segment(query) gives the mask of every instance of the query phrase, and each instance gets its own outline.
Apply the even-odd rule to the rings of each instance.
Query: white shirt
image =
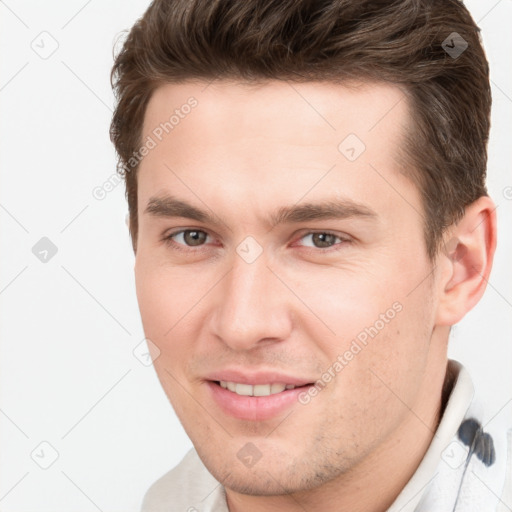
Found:
[[[429,447],[416,471],[388,510],[388,512],[512,512],[512,428],[507,434],[487,428],[477,410],[478,406],[473,399],[474,389],[469,374],[459,362],[449,360],[449,369],[457,376],[437,430]],[[141,512],[228,512],[225,489],[209,472],[200,459],[195,449],[191,449],[177,466],[154,483],[146,493],[142,505]]]

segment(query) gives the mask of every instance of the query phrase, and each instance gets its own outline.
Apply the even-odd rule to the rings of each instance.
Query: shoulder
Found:
[[[223,490],[221,484],[208,472],[193,447],[184,457],[179,464],[152,484],[144,496],[141,512],[169,512],[172,510],[197,511],[196,504],[203,502],[208,497],[222,497]]]

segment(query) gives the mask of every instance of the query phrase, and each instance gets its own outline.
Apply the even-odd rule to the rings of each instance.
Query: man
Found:
[[[176,468],[157,481],[144,497],[143,511],[284,511],[501,511],[511,507],[504,432],[490,432],[474,409],[472,380],[458,362],[446,360],[449,331],[481,298],[490,272],[496,243],[496,209],[485,189],[485,176],[490,104],[488,69],[476,26],[464,6],[456,0],[354,1],[156,0],[131,30],[113,67],[113,83],[118,101],[110,130],[126,180],[137,292],[143,325],[160,382],[195,447]]]

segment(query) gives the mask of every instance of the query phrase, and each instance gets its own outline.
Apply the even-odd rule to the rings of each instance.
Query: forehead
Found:
[[[274,80],[255,84],[248,84],[225,81],[215,81],[211,83],[195,82],[162,85],[155,90],[147,106],[144,119],[143,134],[149,134],[162,123],[170,120],[174,112],[178,115],[171,121],[173,134],[177,136],[184,131],[182,125],[194,125],[194,129],[200,129],[197,138],[204,137],[202,142],[206,143],[213,138],[217,141],[229,141],[235,138],[268,135],[277,143],[292,138],[301,144],[310,145],[317,143],[335,145],[344,134],[355,133],[364,141],[372,139],[372,131],[377,139],[382,134],[399,135],[400,127],[408,122],[408,106],[404,92],[396,84],[349,82],[341,84],[318,82],[294,83]],[[191,108],[186,106],[193,97],[198,106]],[[187,123],[180,122],[188,118]]]
[[[310,82],[296,84],[280,81],[271,81],[250,85],[224,81],[210,83],[196,82],[163,85],[157,88],[147,106],[143,127],[142,142],[152,139],[151,150],[144,156],[139,169],[139,199],[146,203],[151,194],[180,190],[182,196],[197,202],[193,192],[202,187],[201,195],[219,202],[223,197],[240,198],[240,207],[259,201],[260,206],[281,206],[285,195],[289,202],[297,202],[307,194],[309,200],[329,193],[340,196],[362,198],[378,203],[383,190],[389,196],[397,193],[393,188],[403,188],[401,194],[415,194],[400,172],[399,154],[404,134],[410,121],[409,107],[404,92],[397,86],[379,83],[353,83],[339,84]]]

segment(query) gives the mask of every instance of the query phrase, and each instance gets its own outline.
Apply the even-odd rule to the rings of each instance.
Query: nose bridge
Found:
[[[259,341],[271,339],[275,341],[286,338],[291,328],[290,317],[287,305],[288,301],[283,295],[284,290],[279,287],[279,282],[267,265],[267,260],[263,254],[253,261],[247,260],[235,253],[231,271],[225,276],[216,305],[214,328],[215,334],[225,343],[235,349],[250,349],[257,345]]]

